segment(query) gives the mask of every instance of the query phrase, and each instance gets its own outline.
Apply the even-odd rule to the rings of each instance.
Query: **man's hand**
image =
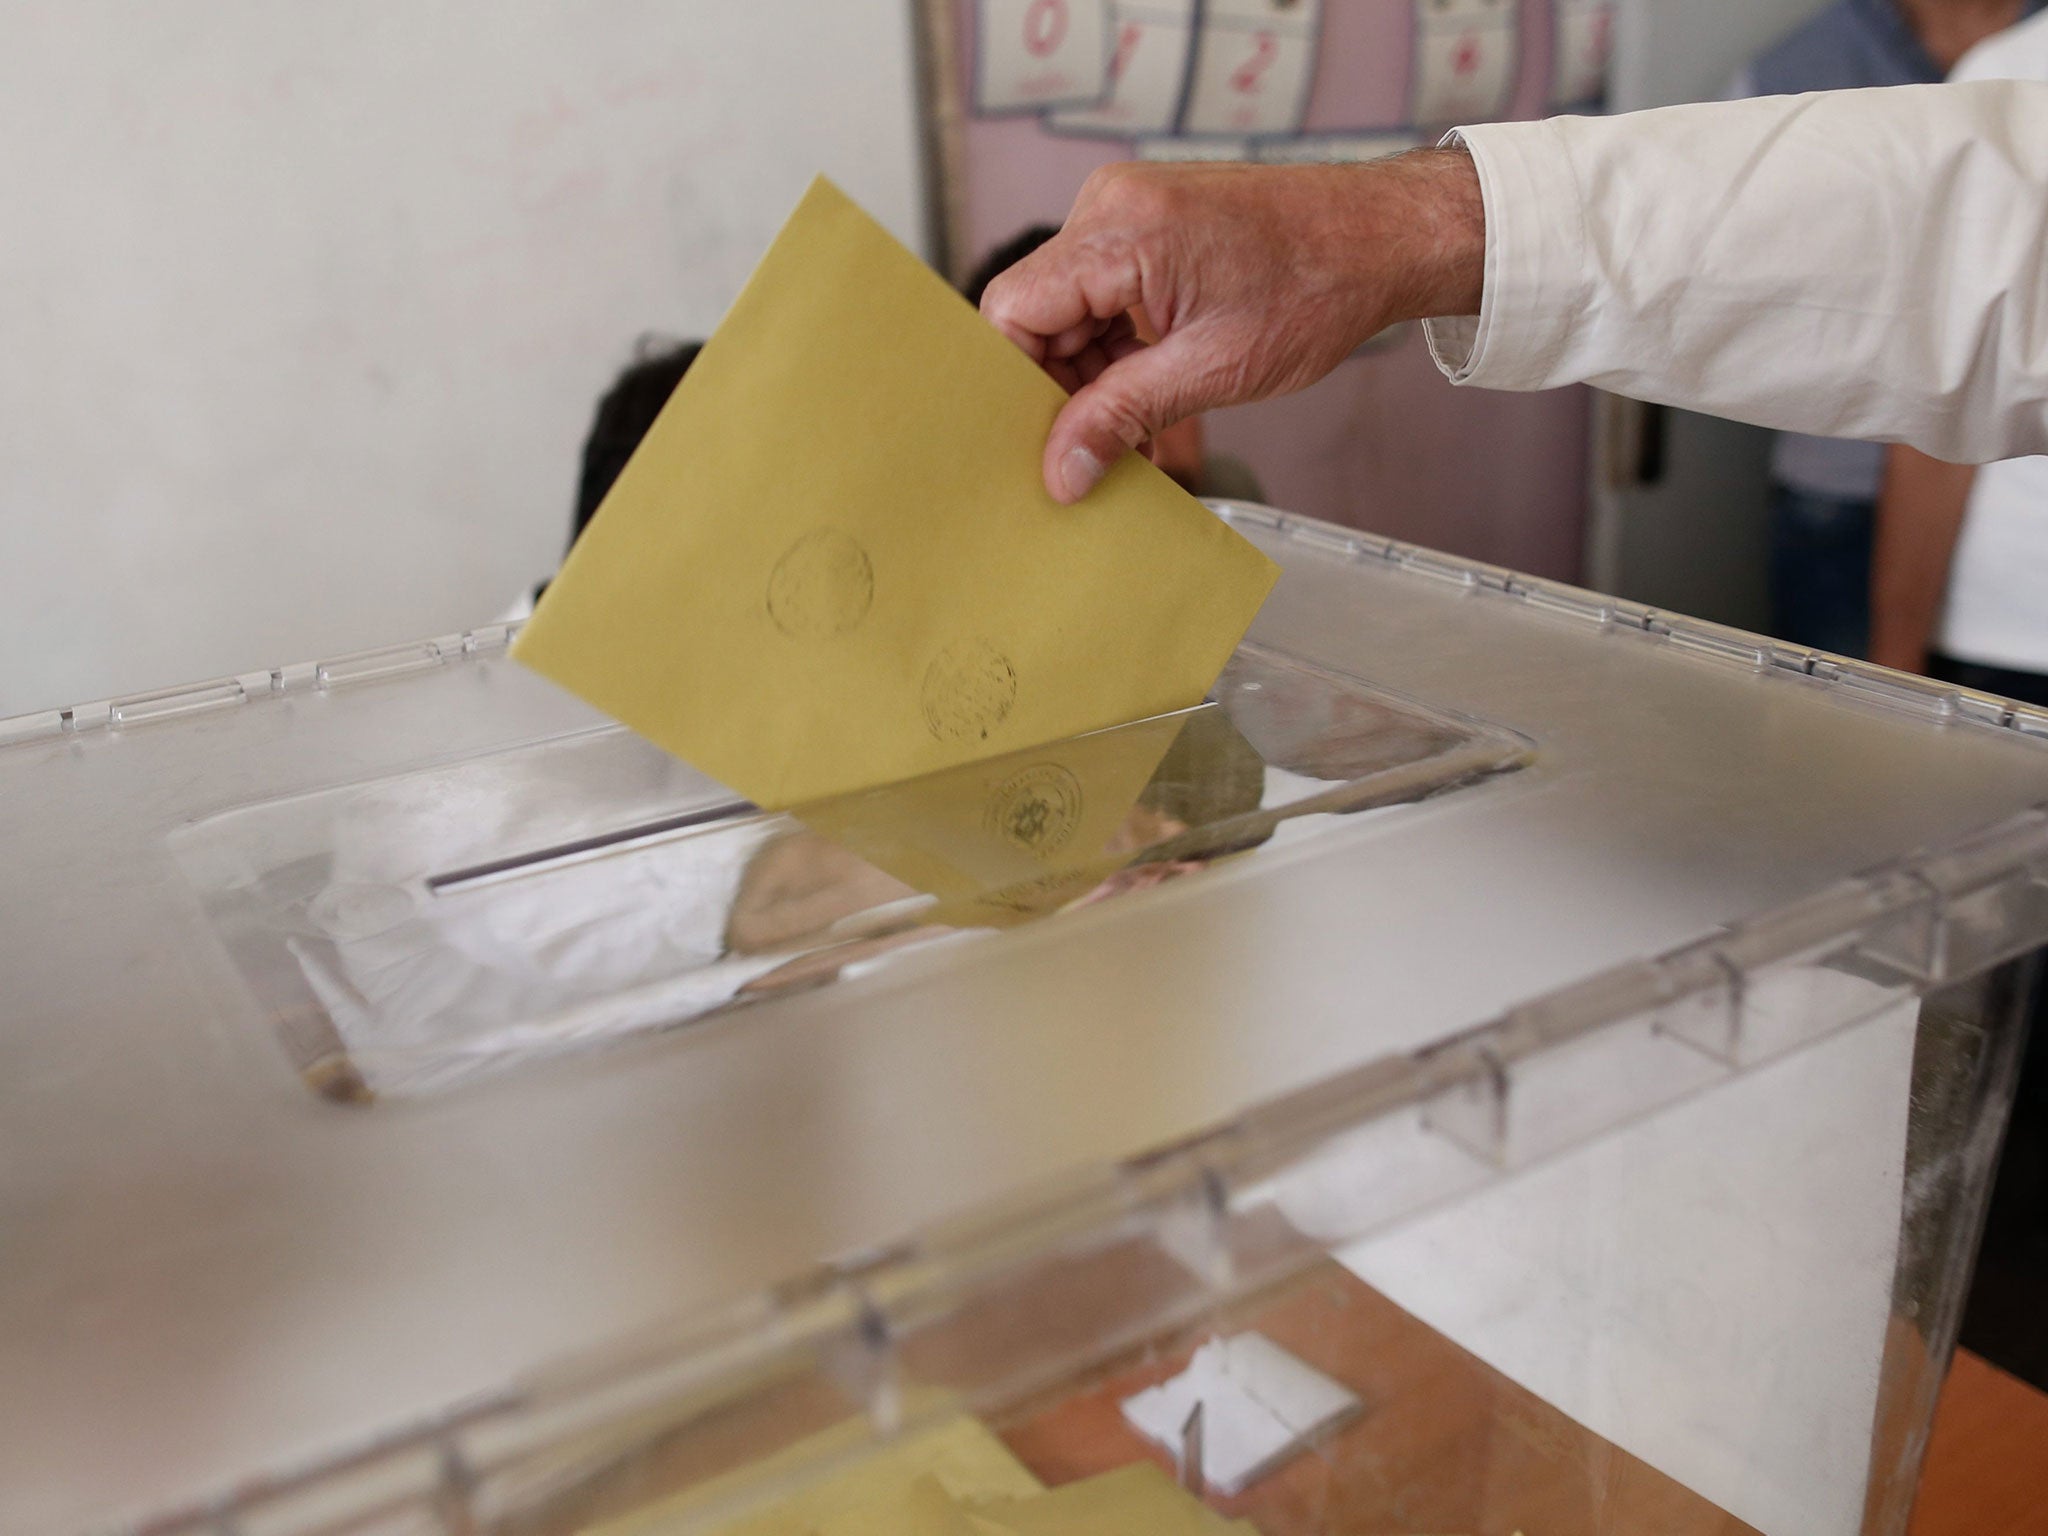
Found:
[[[1074,395],[1053,426],[1043,462],[1047,488],[1062,503],[1081,499],[1117,457],[1177,421],[1212,408],[1288,393],[1314,382],[1385,325],[1408,319],[1478,313],[1484,262],[1484,214],[1476,172],[1463,151],[1431,150],[1349,166],[1121,165],[1101,169],[1087,181],[1060,235],[995,280],[983,295],[982,312]],[[1157,343],[1146,345],[1129,317],[1140,312]]]

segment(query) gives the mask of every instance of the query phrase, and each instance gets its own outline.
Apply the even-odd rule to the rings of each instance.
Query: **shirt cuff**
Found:
[[[1480,181],[1486,226],[1483,293],[1480,316],[1430,319],[1423,324],[1433,359],[1453,384],[1526,391],[1550,387],[1577,324],[1592,302],[1594,285],[1588,267],[1584,210],[1578,180],[1562,140],[1548,121],[1464,127],[1446,136],[1444,144],[1462,146],[1471,154]]]

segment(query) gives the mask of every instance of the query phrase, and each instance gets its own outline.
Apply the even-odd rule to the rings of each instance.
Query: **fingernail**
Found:
[[[1081,500],[1102,478],[1105,470],[1102,462],[1086,448],[1078,446],[1067,451],[1061,461],[1062,479],[1069,502]]]

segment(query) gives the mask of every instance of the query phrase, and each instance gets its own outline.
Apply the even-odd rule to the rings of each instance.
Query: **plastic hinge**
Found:
[[[2017,870],[2048,861],[2048,814],[2034,808],[1919,861],[1912,871],[1946,899],[1956,899],[2009,877]]]
[[[1177,1189],[1169,1197],[1156,1203],[1151,1239],[1208,1293],[1228,1296],[1240,1283],[1238,1256],[1230,1240],[1231,1188],[1225,1175],[1206,1160],[1193,1159]]]
[[[1216,514],[1234,526],[1247,526],[1281,532],[1289,526],[1290,520],[1283,514],[1258,504],[1216,501],[1206,503]]]
[[[1959,697],[1955,691],[1933,682],[1858,662],[1837,663],[1837,685],[1873,702],[1932,720],[1955,719],[1959,712]]]
[[[1378,551],[1379,558],[1390,565],[1405,568],[1405,562],[1418,551],[1416,546],[1408,545],[1392,540],[1387,540],[1380,547]]]
[[[1667,955],[1657,962],[1669,994],[1657,1017],[1655,1028],[1723,1065],[1736,1066],[1740,1061],[1743,972],[1720,948],[1717,940],[1710,940]]]
[[[1826,653],[1771,646],[1771,661],[1775,669],[1829,683],[1837,682],[1842,674],[1841,665]]]
[[[1477,585],[1477,575],[1472,565],[1424,550],[1410,550],[1401,559],[1402,567],[1410,572],[1454,585],[1470,588]]]
[[[1912,867],[1902,865],[1866,877],[1866,884],[1874,891],[1891,893],[1883,899],[1898,910],[1870,924],[1856,941],[1856,953],[1918,984],[1933,984],[1947,969],[1943,941],[1945,897]]]
[[[1476,581],[1483,587],[1499,593],[1517,595],[1524,589],[1524,583],[1518,573],[1507,568],[1488,564],[1474,566]]]
[[[336,1513],[346,1511],[347,1519],[341,1529],[448,1531],[464,1529],[448,1523],[449,1509],[436,1497],[443,1484],[443,1456],[435,1446],[423,1445],[392,1450],[343,1469],[325,1483],[283,1487],[239,1509],[216,1512],[207,1536],[260,1536],[333,1530]]]
[[[471,656],[499,651],[505,649],[522,626],[518,620],[507,623],[482,627],[465,633],[461,638],[461,649],[464,654]]]
[[[1888,918],[1924,897],[1892,881],[1863,878],[1840,882],[1796,903],[1731,926],[1720,943],[1721,952],[1746,975],[1769,967],[1805,963],[1839,953],[1878,920]]]
[[[1434,1074],[1449,1069],[1454,1080],[1426,1101],[1420,1123],[1471,1156],[1494,1169],[1506,1167],[1507,1153],[1509,1079],[1506,1065],[1488,1044],[1474,1044],[1468,1037],[1421,1054],[1420,1058]]]
[[[1958,718],[1997,729],[2009,729],[2015,714],[2013,705],[1999,698],[1967,693],[1957,693],[1955,707]]]
[[[1356,536],[1315,524],[1301,524],[1290,528],[1288,535],[1291,542],[1298,543],[1348,559],[1356,557],[1360,549],[1360,542]]]
[[[319,664],[308,662],[287,664],[271,670],[271,685],[273,693],[286,694],[314,685],[318,682]]]
[[[1731,663],[1753,671],[1761,671],[1770,666],[1770,648],[1755,637],[1739,631],[1699,621],[1674,617],[1667,621],[1666,632],[1674,645],[1712,660]]]
[[[1729,1034],[1696,1026],[1692,1038],[1665,1023],[1680,981],[1692,978],[1655,963],[1638,961],[1510,1011],[1472,1044],[1484,1068],[1430,1100],[1423,1123],[1495,1167],[1515,1168],[1627,1122],[1724,1075],[1735,1066]],[[1718,969],[1710,974],[1725,1000],[1729,973]]]
[[[227,678],[190,686],[160,690],[116,700],[110,705],[109,724],[115,727],[128,727],[240,704],[247,696],[241,679]]]
[[[317,687],[323,689],[385,678],[439,665],[444,655],[441,645],[434,640],[361,652],[316,664],[313,675]]]
[[[1982,969],[2040,944],[2048,928],[2048,812],[2037,807],[1934,853],[1890,866],[1862,877],[1884,915],[1867,924],[1855,941],[1856,954],[1923,988]]]
[[[1586,591],[1550,582],[1532,581],[1525,588],[1523,600],[1541,609],[1598,626],[1608,625],[1613,617],[1613,609],[1609,603]]]
[[[1368,533],[1359,533],[1356,538],[1356,557],[1361,560],[1386,560],[1395,546],[1390,540]]]
[[[1848,880],[1797,904],[1730,928],[1711,948],[1728,963],[1728,1016],[1687,1019],[1675,1014],[1665,1029],[1744,1069],[1775,1059],[1913,996],[1940,979],[1939,945],[1942,934],[1932,890],[1909,874],[1893,870],[1882,877]]]
[[[2048,738],[2048,714],[2029,709],[2012,709],[2005,720],[2007,728],[2031,737]]]
[[[1584,1032],[1632,1018],[1653,1015],[1673,998],[1671,980],[1660,966],[1634,961],[1557,991],[1505,1014],[1490,1044],[1497,1057],[1508,1062],[1549,1049]]]
[[[74,706],[61,711],[66,731],[78,733],[105,728],[110,718],[111,700],[99,700]]]
[[[1491,566],[1458,560],[1421,547],[1346,532],[1264,510],[1225,503],[1230,520],[1287,530],[1291,537],[1324,549],[1352,548],[1359,558],[1378,557],[1407,571],[1456,586],[1490,588],[1545,610],[1597,625],[1616,624],[1667,638],[1688,652],[1762,671],[1785,671],[1853,690],[1861,698],[1935,721],[1961,719],[2048,740],[2048,712],[2024,709],[1812,650],[1789,649],[1745,631],[1697,620]]]
[[[0,719],[0,747],[46,739],[60,735],[66,730],[64,711],[48,710]]]

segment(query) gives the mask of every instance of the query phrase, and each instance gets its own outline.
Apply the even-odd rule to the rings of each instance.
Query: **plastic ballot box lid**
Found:
[[[1249,506],[1219,507],[1285,571],[1251,635],[1200,708],[768,815],[509,661],[504,627],[0,721],[0,1528],[73,1531],[571,1530],[656,1442],[722,1490],[735,1458],[675,1448],[772,1389],[792,1446],[882,1446],[918,1430],[933,1403],[995,1421],[1309,1268],[1333,1266],[1540,1411],[1750,1529],[1841,1531],[1909,1496],[1916,1444],[1949,1345],[2017,1039],[2008,964],[2048,939],[2048,718],[1985,698]],[[1380,1472],[1288,1514],[1226,1511],[1262,1530],[1395,1528],[1344,1503],[1426,1475]],[[1370,1438],[1406,1421],[1358,1371],[1375,1351],[1281,1340],[1364,1403],[1341,1433]]]

